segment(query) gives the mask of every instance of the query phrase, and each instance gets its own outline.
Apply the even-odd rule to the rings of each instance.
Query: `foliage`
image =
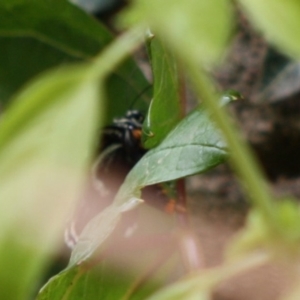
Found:
[[[134,0],[129,8],[119,16],[118,22],[123,28],[123,34],[115,38],[103,25],[77,7],[64,0],[2,0],[0,4],[0,101],[2,112],[0,123],[0,221],[1,299],[29,299],[40,285],[39,280],[59,248],[64,221],[81,193],[91,162],[97,140],[97,130],[128,109],[132,101],[148,84],[129,54],[146,40],[154,75],[153,97],[144,126],[144,141],[147,148],[151,148],[128,175],[111,205],[91,220],[84,229],[74,250],[67,268],[55,276],[40,290],[37,299],[152,299],[208,299],[210,292],[222,280],[266,261],[288,259],[291,268],[298,268],[295,262],[299,260],[300,224],[299,208],[292,199],[284,199],[279,203],[275,203],[265,186],[261,172],[248,148],[242,141],[220,102],[228,97],[218,93],[209,75],[209,68],[218,63],[229,41],[234,22],[233,6],[225,0],[195,1],[158,1]],[[142,206],[141,189],[146,186],[182,178],[197,173],[204,172],[224,161],[228,157],[245,187],[253,207],[246,227],[229,247],[224,264],[212,270],[204,270],[191,273],[176,271],[183,262],[178,254],[176,238],[171,234],[178,227],[172,218],[157,210]],[[240,0],[242,6],[260,30],[283,51],[295,58],[300,58],[300,52],[297,32],[300,8],[297,1],[252,1]],[[182,83],[184,75],[190,79],[197,97],[204,103],[182,119]],[[140,227],[127,242],[121,238],[129,227],[125,220],[128,216],[136,220]],[[148,106],[149,90],[135,106],[143,110]],[[299,288],[290,294],[291,299],[299,299]],[[117,262],[126,269],[126,276],[117,266]],[[280,25],[273,18],[282,18]],[[155,33],[149,35],[149,28]]]

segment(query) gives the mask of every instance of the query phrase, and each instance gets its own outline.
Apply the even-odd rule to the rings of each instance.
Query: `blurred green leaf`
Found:
[[[55,48],[72,56],[80,58],[90,58],[99,52],[99,50],[112,40],[112,35],[99,23],[81,10],[67,1],[63,0],[47,0],[43,1],[33,0],[2,0],[0,6],[0,32],[1,36],[13,36],[18,37],[22,36],[33,37]]]
[[[2,272],[0,272],[1,298],[6,299],[27,299],[50,254],[56,249],[63,225],[72,203],[79,195],[91,154],[97,121],[100,113],[98,106],[99,87],[95,80],[88,80],[87,74],[88,68],[83,66],[53,72],[29,87],[16,99],[15,104],[8,109],[2,117],[0,124],[0,229],[0,256]]]
[[[119,39],[92,64],[80,65],[54,71],[29,86],[16,100],[14,105],[4,113],[0,130],[0,163],[1,167],[0,178],[0,198],[3,202],[0,226],[3,230],[0,234],[0,259],[5,259],[5,268],[11,268],[8,278],[4,272],[0,278],[6,287],[1,291],[6,299],[25,299],[31,291],[32,284],[37,281],[37,277],[41,272],[51,252],[55,251],[57,245],[58,237],[62,235],[63,224],[74,200],[77,200],[82,190],[94,145],[98,115],[104,112],[99,110],[97,105],[99,100],[103,103],[104,88],[101,84],[108,75],[141,40],[141,30],[129,32]],[[118,209],[125,210],[130,209],[130,204],[126,203]],[[8,264],[13,260],[27,262],[14,265]],[[22,267],[21,271],[18,266]]]
[[[286,246],[289,244],[300,243],[300,212],[299,205],[295,199],[283,199],[278,203],[276,205],[276,210],[275,208],[276,216],[276,224],[273,224],[278,231],[279,238],[281,238]]]
[[[258,249],[262,250],[270,241],[271,236],[270,232],[270,228],[267,222],[263,216],[262,213],[256,210],[252,210],[249,215],[247,219],[247,223],[245,228],[238,234],[236,236],[229,246],[227,250],[227,258],[230,260],[234,260],[247,254],[258,250]]]
[[[174,56],[168,51],[163,43],[156,38],[155,38],[150,41],[149,50],[150,48],[152,70],[154,79],[153,90],[153,96],[143,128],[143,143],[146,148],[152,148],[158,145],[180,120],[181,116],[181,111],[179,95],[179,82],[178,73],[179,71]]]
[[[55,66],[63,66],[72,62],[89,61],[113,40],[113,35],[98,21],[65,0],[48,0],[44,1],[34,0],[2,0],[0,6],[0,102],[6,106],[12,95],[34,77]],[[148,84],[143,75],[135,63],[129,59],[112,74],[108,81],[108,100],[106,118],[105,122],[110,122],[117,115],[122,116],[126,111],[134,99]],[[145,109],[150,93],[148,90],[143,97],[144,101],[138,101],[137,108]]]
[[[163,289],[147,299],[148,300],[207,300],[211,299],[210,294],[210,290],[211,286],[210,282],[207,282],[207,286],[202,286],[199,280],[197,278],[197,285],[194,280],[190,281],[184,280]]]
[[[140,22],[149,24],[155,35],[158,35],[176,54],[179,51],[194,58],[195,62],[201,62],[205,65],[210,65],[219,59],[229,38],[232,27],[232,15],[231,4],[225,0],[216,0],[204,1],[192,0],[182,1],[164,0],[166,1],[154,0],[150,1],[146,0],[135,0],[130,10],[124,15],[123,20],[128,23]]]
[[[300,56],[299,32],[300,20],[300,2],[296,0],[283,1],[279,0],[268,0],[264,1],[254,0],[240,0],[241,3],[254,22],[254,25],[264,33],[267,39],[268,39],[282,51],[294,58],[299,58]]]
[[[112,35],[99,23],[88,15],[72,5],[68,1],[4,0],[0,4],[0,41],[1,45],[0,50],[0,101],[6,102],[12,94],[33,77],[45,70],[58,65],[62,65],[67,63],[90,58],[96,54],[107,44],[112,40]]]
[[[232,259],[256,251],[268,251],[273,254],[285,256],[289,253],[288,256],[298,252],[298,246],[296,249],[294,245],[299,245],[300,241],[300,220],[299,205],[293,200],[283,199],[274,204],[273,212],[274,218],[272,222],[263,215],[261,211],[253,210],[249,214],[246,227],[240,234],[236,236],[235,241],[230,246],[228,250],[228,256]]]
[[[0,35],[0,41],[1,45],[0,50],[0,102],[6,105],[11,98],[12,95],[30,79],[44,71],[57,65],[63,65],[72,62],[78,61],[78,59],[63,52],[58,49],[37,40],[37,39],[29,37],[18,37],[2,36]]]
[[[221,265],[215,268],[208,269],[195,272],[173,284],[160,290],[146,300],[187,300],[185,299],[194,300],[208,300],[212,298],[211,294],[214,288],[222,281],[239,274],[246,270],[259,266],[265,263],[268,258],[266,255],[255,254],[253,255],[249,255],[241,259],[237,259],[233,261],[225,262]]]

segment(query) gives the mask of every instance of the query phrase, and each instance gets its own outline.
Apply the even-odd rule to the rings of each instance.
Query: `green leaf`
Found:
[[[203,286],[197,278],[197,283],[195,283],[195,279],[193,280],[183,280],[170,286],[163,289],[156,293],[152,296],[146,299],[149,300],[207,300],[211,299],[210,294],[211,283],[209,281]]]
[[[54,72],[40,80],[22,93],[11,107],[2,117],[0,124],[0,224],[0,254],[1,266],[0,283],[2,287],[0,293],[2,299],[26,299],[32,291],[33,286],[36,282],[49,256],[56,248],[60,239],[62,228],[72,203],[79,195],[91,154],[97,121],[99,116],[98,101],[98,84],[93,80],[87,80],[87,67],[78,67]]]
[[[163,43],[155,38],[150,41],[151,64],[154,79],[153,90],[153,96],[143,128],[143,145],[147,148],[152,148],[158,145],[180,120],[181,116],[181,111],[179,95],[179,82],[178,73],[179,71],[174,56],[168,51]]]
[[[63,66],[72,62],[89,61],[113,40],[113,35],[95,19],[65,0],[2,0],[0,6],[0,102],[5,105],[18,90],[36,76],[47,70],[56,66]],[[108,101],[106,118],[105,122],[110,122],[117,115],[122,116],[134,99],[148,84],[143,75],[133,60],[129,59],[112,74],[108,81]],[[149,99],[149,92],[144,95],[145,101],[140,101],[137,107],[145,109],[145,104]]]
[[[100,49],[112,40],[112,35],[99,23],[75,6],[64,0],[47,0],[43,1],[33,0],[2,0],[0,7],[0,35],[14,37],[26,36],[33,37],[50,45],[55,48],[72,56],[80,58],[89,58],[98,53]]]
[[[276,220],[275,218],[276,223],[272,224],[278,231],[279,238],[283,240],[285,245],[288,246],[288,244],[293,245],[300,242],[300,219],[299,206],[295,199],[282,199],[276,206],[274,212],[276,212]]]
[[[7,0],[3,0],[0,4],[0,83],[0,101],[5,102],[22,86],[30,79],[44,71],[57,65],[61,65],[79,60],[88,59],[98,53],[102,47],[112,40],[112,35],[100,24],[79,9],[72,5],[67,1]]]
[[[193,112],[184,119],[176,126],[159,146],[147,152],[145,156],[140,160],[128,175],[124,183],[116,196],[115,203],[119,204],[127,201],[133,197],[139,197],[141,188],[145,186],[181,178],[197,173],[203,172],[225,161],[227,157],[226,146],[219,132],[214,126],[209,117],[203,108],[199,108]]]
[[[5,263],[0,264],[10,271],[1,273],[0,282],[6,287],[1,290],[4,299],[26,299],[51,253],[55,251],[59,237],[61,237],[63,224],[72,204],[81,194],[86,172],[89,166],[95,140],[98,115],[104,113],[98,110],[99,93],[103,103],[104,88],[101,84],[114,67],[122,61],[130,51],[140,43],[141,37],[141,31],[134,31],[126,34],[118,40],[106,51],[91,64],[71,67],[58,70],[42,78],[33,84],[20,95],[13,106],[5,112],[0,129],[0,198],[3,202],[1,210],[0,257]],[[118,207],[122,212],[130,208],[130,202]]]
[[[240,0],[241,3],[254,22],[254,25],[264,33],[267,39],[275,45],[282,51],[291,56],[298,59],[300,56],[299,31],[300,21],[300,4],[298,0],[280,1],[282,0],[268,0],[264,1],[254,0]]]
[[[256,253],[256,254],[246,256],[241,259],[237,259],[234,261],[227,261],[218,267],[199,271],[183,278],[177,282],[160,290],[146,300],[187,300],[185,299],[194,300],[207,300],[211,299],[213,289],[221,282],[228,279],[233,276],[236,276],[243,272],[266,263],[269,257],[263,254]]]
[[[247,223],[245,228],[236,236],[229,246],[227,250],[227,257],[229,260],[233,260],[251,253],[266,247],[266,246],[270,241],[273,237],[270,233],[270,227],[268,223],[265,218],[260,211],[256,210],[252,210],[249,215],[247,219]]]
[[[154,34],[159,36],[176,53],[181,52],[194,58],[195,62],[201,62],[205,65],[210,65],[216,62],[220,57],[228,40],[231,30],[232,13],[229,1],[223,0],[197,1],[199,0],[176,1],[170,0],[161,1],[159,0],[135,0],[131,9],[123,19],[127,22],[139,22],[143,23],[147,22]]]
[[[266,250],[273,254],[280,255],[284,257],[288,254],[288,256],[292,256],[294,254],[300,252],[294,247],[300,243],[300,225],[299,206],[295,200],[287,199],[282,199],[279,203],[274,203],[273,214],[274,218],[270,220],[265,217],[261,211],[257,210],[252,210],[248,218],[246,227],[236,238],[229,248],[228,254],[231,258],[235,258],[262,249]]]
[[[29,80],[45,70],[52,68],[57,65],[61,65],[77,61],[79,60],[61,51],[34,38],[28,37],[12,37],[0,36],[0,41],[1,45],[0,50],[0,102],[6,105],[13,95],[17,91]]]
[[[133,63],[133,61],[129,59],[120,67],[121,71],[116,70],[107,80],[106,90],[108,99],[106,108],[107,109],[104,121],[105,125],[111,124],[114,118],[119,117],[123,117],[129,109],[136,109],[142,112],[146,112],[148,106],[151,98],[151,84],[147,81],[137,65]]]
[[[300,3],[296,0],[290,0],[286,1],[274,0],[261,1],[257,0],[240,0],[241,3],[258,29],[262,31],[266,38],[282,51],[294,58],[300,58],[300,46],[298,42],[299,35],[298,30],[300,23]],[[280,26],[273,26],[279,22],[280,22]]]

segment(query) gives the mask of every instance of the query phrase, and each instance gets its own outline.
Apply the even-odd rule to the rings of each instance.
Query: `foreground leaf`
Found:
[[[37,75],[56,66],[63,66],[75,62],[90,61],[113,40],[113,35],[99,22],[66,0],[41,1],[37,0],[1,0],[0,6],[0,105],[6,107],[12,96]],[[109,101],[107,107],[106,122],[111,122],[114,116],[123,115],[137,95],[149,84],[133,60],[129,59],[123,65],[116,69],[109,79],[107,88]],[[146,103],[149,99],[150,91],[147,91],[143,96],[144,101],[138,101],[137,108],[145,109]]]
[[[247,255],[249,253],[263,249],[279,257],[292,257],[296,254],[299,255],[298,247],[295,248],[295,245],[299,245],[300,241],[300,226],[299,207],[295,200],[287,199],[283,199],[279,202],[274,204],[273,213],[274,218],[271,223],[259,210],[252,210],[248,217],[246,228],[242,231],[239,234],[231,244],[228,251],[228,256],[231,258],[235,258],[239,256]]]
[[[1,80],[0,89],[0,101],[6,102],[12,95],[17,90],[27,81],[41,72],[55,66],[81,60],[89,59],[96,54],[107,44],[112,40],[112,36],[107,29],[79,9],[72,5],[67,1],[9,0],[3,0],[0,4],[0,76]]]
[[[54,72],[30,87],[19,96],[14,106],[9,109],[2,118],[0,125],[0,167],[0,254],[1,266],[0,283],[2,287],[0,293],[2,299],[26,299],[40,275],[50,254],[56,249],[63,225],[72,203],[78,196],[84,179],[85,173],[91,154],[96,124],[98,120],[98,86],[95,81],[86,81],[86,68],[80,67]]]
[[[258,253],[246,256],[239,260],[228,262],[226,262],[219,267],[214,268],[207,270],[202,270],[184,278],[173,284],[162,289],[146,300],[187,300],[185,299],[194,300],[207,300],[211,299],[211,293],[216,286],[221,282],[233,276],[261,265],[267,261],[269,257],[267,255]]]
[[[164,40],[175,53],[181,52],[194,58],[196,62],[201,62],[205,65],[210,65],[216,62],[220,57],[228,40],[231,30],[231,25],[232,15],[230,3],[225,0],[218,0],[202,1],[192,0],[182,1],[164,0],[166,1],[154,0],[150,1],[146,0],[135,0],[131,9],[125,17],[128,22],[137,22],[148,23],[154,33]]]
[[[245,10],[253,20],[255,25],[264,33],[267,39],[268,39],[281,50],[294,58],[299,58],[300,56],[299,31],[298,31],[300,24],[300,4],[298,0],[280,1],[282,0],[268,0],[264,1],[254,0],[239,0],[245,9]]]

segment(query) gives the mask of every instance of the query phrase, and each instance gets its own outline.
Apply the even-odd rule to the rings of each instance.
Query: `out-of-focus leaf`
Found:
[[[295,250],[295,245],[300,243],[300,221],[298,204],[294,200],[282,199],[281,202],[275,203],[273,212],[274,218],[272,221],[266,219],[264,215],[259,210],[253,210],[249,215],[246,228],[237,236],[235,240],[230,246],[228,250],[228,255],[231,259],[246,255],[252,252],[264,249],[264,251],[269,251],[276,255],[282,255],[286,256],[289,252],[292,254],[299,250]]]
[[[26,299],[41,272],[48,257],[56,249],[63,225],[71,204],[79,195],[91,154],[95,130],[99,115],[98,102],[99,87],[95,80],[87,80],[87,67],[78,67],[54,72],[45,77],[34,84],[20,95],[13,106],[5,112],[0,123],[0,233],[0,255],[1,265],[0,282],[2,287],[0,293],[2,299]]]
[[[150,41],[149,50],[151,54],[151,63],[154,80],[153,89],[153,96],[143,128],[143,143],[146,148],[152,148],[158,145],[180,120],[181,114],[181,110],[179,96],[179,87],[178,68],[174,58],[170,51],[167,51],[165,46],[162,42],[155,38]]]
[[[57,65],[62,65],[76,61],[89,59],[96,54],[107,44],[112,40],[112,36],[107,29],[80,10],[66,1],[41,1],[31,0],[27,1],[19,0],[2,0],[0,6],[0,101],[5,104],[15,92],[33,77],[42,72]]]
[[[1,36],[16,36],[14,37],[26,36],[33,37],[50,45],[72,56],[80,58],[89,58],[98,53],[100,49],[112,40],[112,35],[99,23],[75,6],[64,0],[43,1],[33,0],[2,0],[0,6],[0,32]]]
[[[233,276],[260,265],[266,262],[269,257],[266,255],[257,253],[246,256],[241,259],[237,259],[233,261],[226,262],[219,267],[198,272],[162,289],[147,299],[148,300],[183,300],[187,299],[192,300],[207,300],[211,299],[211,293],[214,287],[222,281],[228,279]]]
[[[10,99],[12,95],[34,77],[46,70],[55,66],[61,66],[76,61],[89,61],[113,40],[113,35],[102,25],[93,18],[66,0],[41,1],[37,0],[2,0],[0,5],[0,102],[5,106]],[[110,122],[117,115],[122,116],[134,99],[148,84],[143,75],[135,63],[129,59],[112,74],[108,81],[108,100],[106,122]],[[145,109],[146,105],[145,101],[139,101],[137,108]],[[143,95],[146,102],[149,98],[150,90]]]
[[[243,256],[246,254],[266,246],[266,245],[270,240],[270,229],[266,221],[258,210],[254,210],[248,215],[247,225],[245,229],[239,234],[235,238],[229,246],[227,250],[227,259],[233,260]]]
[[[245,9],[245,10],[254,21],[254,25],[258,27],[272,43],[287,54],[295,58],[299,58],[300,56],[299,32],[300,20],[300,2],[296,0],[283,1],[279,0],[268,0],[264,1],[254,0],[239,0]]]
[[[163,289],[147,299],[148,300],[207,300],[211,299],[210,294],[210,289],[209,291],[210,284],[206,284],[208,285],[204,287],[203,288],[197,279],[198,283],[197,285],[195,282],[183,281],[166,288]]]
[[[7,104],[13,94],[29,80],[44,71],[58,65],[64,65],[72,62],[79,61],[79,59],[71,56],[60,50],[35,39],[30,37],[12,37],[0,36],[0,41],[1,45],[0,50],[0,103]]]
[[[272,224],[276,231],[275,231],[279,238],[281,238],[286,247],[295,245],[295,243],[300,243],[300,221],[299,206],[295,199],[282,199],[275,207],[274,212],[276,212],[276,217],[275,222],[277,223]]]
[[[179,1],[167,0],[163,1],[157,0],[147,1],[149,0],[135,0],[130,11],[124,17],[125,21],[130,22],[147,22],[151,29],[156,34],[177,53],[180,51],[183,55],[188,55],[194,58],[195,62],[201,62],[205,65],[209,65],[215,62],[221,55],[228,40],[231,29],[232,13],[230,3],[225,0],[200,1],[196,0]]]

